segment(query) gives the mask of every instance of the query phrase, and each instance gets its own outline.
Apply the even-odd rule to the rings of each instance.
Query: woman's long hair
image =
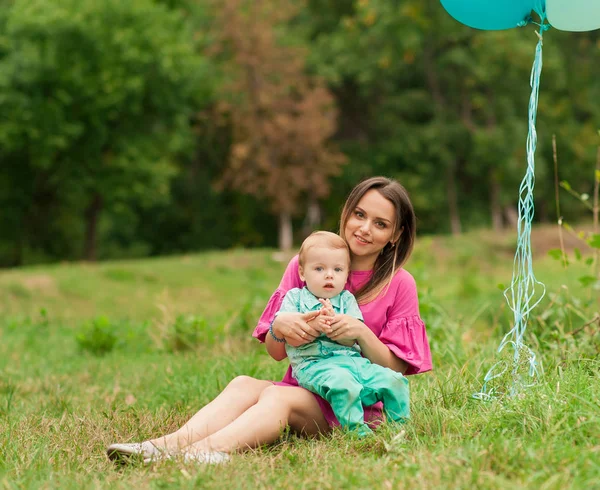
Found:
[[[393,239],[399,237],[393,246],[390,242],[383,248],[374,265],[372,278],[360,289],[354,293],[359,304],[365,304],[375,299],[409,258],[414,246],[416,231],[416,218],[413,207],[406,189],[400,183],[395,180],[383,177],[372,177],[356,185],[349,195],[342,211],[340,226],[340,236],[345,237],[345,230],[348,220],[362,198],[368,191],[375,189],[385,198],[394,205],[396,218],[392,235]]]

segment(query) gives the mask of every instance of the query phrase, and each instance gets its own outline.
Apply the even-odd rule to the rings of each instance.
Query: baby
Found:
[[[364,421],[364,406],[369,406],[383,400],[385,415],[395,421],[401,421],[409,418],[409,392],[407,379],[403,375],[385,367],[375,364],[361,356],[358,344],[346,345],[330,340],[323,332],[316,340],[296,348],[286,343],[286,351],[292,367],[293,375],[301,386],[322,397],[328,401],[342,427],[355,431],[361,436],[372,434],[371,430]],[[303,313],[320,311],[316,328],[322,332],[326,331],[331,320],[335,314],[346,314],[364,320],[355,298],[345,287],[350,270],[350,253],[347,244],[340,236],[330,232],[316,231],[303,242],[299,254],[299,275],[306,285],[303,289],[295,288],[287,292],[279,312],[296,312]]]

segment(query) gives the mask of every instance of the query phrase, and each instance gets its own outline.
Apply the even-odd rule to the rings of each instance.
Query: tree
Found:
[[[6,12],[6,28],[0,38],[0,155],[9,180],[20,186],[8,199],[14,201],[19,192],[27,192],[26,205],[11,210],[21,231],[15,232],[15,243],[22,243],[33,230],[26,227],[35,213],[32,202],[40,209],[59,206],[79,214],[85,222],[83,257],[89,260],[96,259],[99,219],[102,211],[114,205],[151,204],[169,198],[169,181],[174,174],[173,158],[179,152],[193,148],[189,117],[207,94],[210,81],[205,80],[208,67],[206,59],[195,53],[191,32],[181,15],[149,0],[118,1],[70,0],[51,2],[40,0],[16,0]]]
[[[309,201],[326,196],[329,191],[328,179],[338,173],[346,158],[330,145],[329,141],[336,131],[336,111],[333,98],[320,79],[306,75],[305,64],[306,51],[289,37],[285,38],[285,26],[295,12],[291,1],[271,2],[260,0],[225,0],[218,5],[218,24],[221,34],[223,53],[228,53],[230,57],[224,66],[231,80],[223,89],[220,110],[230,118],[233,140],[227,166],[222,182],[242,192],[262,197],[270,201],[272,210],[279,216],[279,247],[284,250],[292,247],[291,215],[297,211],[302,194],[309,196]]]
[[[481,32],[462,25],[449,16],[436,0],[359,0],[351,5],[315,0],[304,20],[315,41],[310,59],[312,67],[328,81],[337,98],[342,122],[337,141],[351,159],[342,178],[355,180],[367,174],[380,173],[400,178],[411,192],[423,228],[431,233],[448,230],[458,233],[467,222],[471,227],[494,222],[499,228],[506,220],[506,211],[515,207],[518,185],[526,165],[527,107],[530,89],[528,83],[537,38],[531,27],[500,32]],[[549,107],[547,115],[538,119],[540,127],[569,102],[562,98],[555,108],[547,103],[562,90],[564,75],[557,67],[560,57],[557,50],[545,49],[545,60],[540,99],[540,115]],[[540,137],[536,171],[543,185],[549,159],[543,145],[551,133],[537,131]],[[589,104],[593,76],[580,77],[586,89],[577,93]],[[563,117],[561,125],[575,129],[573,118]],[[545,195],[551,187],[541,185],[536,195]],[[589,48],[586,66],[592,71]]]

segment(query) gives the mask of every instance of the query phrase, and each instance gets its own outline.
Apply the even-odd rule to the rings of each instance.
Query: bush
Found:
[[[84,324],[80,330],[76,337],[77,342],[80,348],[93,354],[98,356],[106,354],[113,350],[117,342],[118,338],[116,332],[117,328],[106,316],[100,316]]]
[[[202,341],[207,331],[207,321],[202,317],[191,315],[178,315],[175,321],[166,332],[166,342],[169,349],[173,351],[183,351],[195,349]]]

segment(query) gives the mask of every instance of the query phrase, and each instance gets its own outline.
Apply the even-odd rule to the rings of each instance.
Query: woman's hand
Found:
[[[367,327],[363,322],[351,316],[344,314],[338,314],[334,316],[328,329],[324,330],[324,332],[330,339],[343,345],[350,346],[361,339]]]
[[[316,327],[314,320],[318,318],[320,314],[319,310],[303,314],[297,313],[282,313],[277,316],[274,322],[273,327],[278,337],[284,337],[286,342],[292,346],[297,347],[311,342],[320,335],[320,331]]]

